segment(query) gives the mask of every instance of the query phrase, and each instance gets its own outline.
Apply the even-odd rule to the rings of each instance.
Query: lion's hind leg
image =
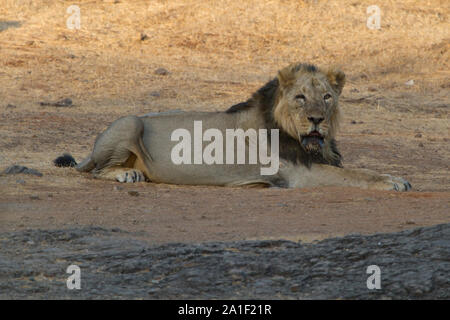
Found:
[[[117,120],[108,127],[96,140],[92,154],[80,164],[81,171],[90,171],[82,169],[91,169],[94,177],[103,179],[114,180],[121,182],[136,182],[145,181],[148,176],[147,164],[152,161],[142,142],[142,137],[144,126],[141,120],[135,116],[127,116]]]

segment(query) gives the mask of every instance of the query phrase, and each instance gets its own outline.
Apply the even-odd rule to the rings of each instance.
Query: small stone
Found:
[[[418,133],[414,136],[417,138],[421,138],[422,136],[422,134],[420,133]]]
[[[31,195],[30,198],[32,200],[40,200],[40,197],[37,195]]]
[[[16,106],[12,104],[8,104],[6,107],[7,109],[11,109],[16,108]]]
[[[16,182],[17,183],[23,185],[26,183],[25,180],[21,179],[17,179]]]
[[[121,186],[115,186],[112,188],[116,191],[122,191],[123,189],[123,187]]]
[[[144,40],[148,39],[148,37],[145,33],[141,33],[140,38],[141,41],[146,41]]]
[[[70,98],[66,98],[61,100],[60,100],[56,102],[40,102],[39,104],[42,106],[46,106],[63,107],[69,107],[73,105],[73,103],[71,99]]]
[[[1,32],[9,28],[19,28],[22,24],[21,22],[17,21],[10,21],[0,20],[0,32]]]
[[[135,191],[128,191],[128,194],[131,196],[135,196],[135,197],[139,196],[139,192]]]
[[[61,107],[72,106],[73,103],[71,99],[70,98],[67,98],[60,100],[55,103],[54,105],[58,107]]]
[[[351,120],[351,124],[356,124],[357,122],[355,120]]]
[[[35,175],[40,177],[44,175],[38,171],[34,169],[30,169],[24,166],[16,165],[14,165],[9,167],[3,171],[3,174],[28,174]]]
[[[421,142],[417,145],[420,147],[424,147],[423,143]]]
[[[155,97],[160,97],[161,96],[160,92],[156,91],[153,91],[149,93],[150,96]]]
[[[414,85],[414,80],[410,79],[412,80],[408,80],[406,83],[405,81],[405,85],[410,86]]]
[[[155,74],[160,75],[168,75],[169,73],[169,71],[167,69],[163,68],[159,68],[155,70]]]

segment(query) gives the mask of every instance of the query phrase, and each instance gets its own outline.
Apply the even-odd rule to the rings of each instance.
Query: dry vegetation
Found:
[[[66,27],[67,9],[74,2],[49,0],[0,0],[0,21],[20,21],[21,26],[0,31],[0,170],[16,162],[41,170],[44,174],[43,179],[33,178],[25,185],[17,185],[13,177],[2,177],[0,200],[12,218],[20,209],[12,209],[11,203],[23,202],[22,196],[43,190],[54,192],[56,188],[87,185],[88,190],[110,189],[112,184],[90,180],[71,171],[53,168],[50,161],[63,151],[70,150],[78,159],[86,155],[99,131],[119,116],[172,109],[219,110],[248,98],[249,94],[276,74],[277,70],[290,62],[303,61],[325,66],[334,65],[341,67],[348,75],[348,84],[343,93],[342,103],[345,119],[339,136],[347,166],[370,168],[403,176],[412,181],[416,191],[441,191],[441,197],[448,199],[450,188],[449,170],[450,154],[449,110],[450,106],[450,4],[448,0],[412,1],[380,0],[300,1],[281,0],[209,1],[190,0],[76,1],[81,9],[81,30],[70,30]],[[381,30],[371,30],[366,27],[367,7],[375,4],[381,8]],[[76,106],[69,108],[41,107],[40,101],[54,101],[70,97]],[[159,67],[166,68],[171,74],[164,76],[153,73]],[[415,85],[407,86],[405,82],[412,79]],[[249,212],[258,211],[249,203]],[[174,190],[174,197],[185,195]]]
[[[15,20],[23,23],[23,27],[2,32],[0,38],[2,65],[1,72],[1,103],[34,103],[36,99],[55,99],[68,96],[83,104],[95,101],[99,103],[109,99],[140,106],[148,100],[148,91],[163,90],[169,105],[184,103],[188,106],[198,103],[205,108],[219,108],[246,98],[249,92],[273,75],[281,67],[292,61],[307,61],[321,65],[339,65],[349,74],[350,88],[371,85],[380,90],[405,91],[404,82],[415,78],[417,85],[408,91],[429,96],[448,86],[450,57],[450,24],[448,18],[450,3],[446,1],[359,1],[355,0],[333,1],[195,1],[191,0],[183,1],[78,1],[81,11],[81,30],[68,30],[65,23],[69,15],[66,10],[72,1],[1,0],[0,16],[2,20]],[[375,2],[382,10],[381,30],[371,30],[366,27],[366,8]],[[161,65],[173,72],[171,77],[164,80],[153,75],[153,70]],[[204,101],[215,99],[214,105]],[[148,37],[141,42],[141,34]]]

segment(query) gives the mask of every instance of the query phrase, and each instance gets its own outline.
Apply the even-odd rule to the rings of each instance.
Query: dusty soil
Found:
[[[341,1],[330,4],[326,1],[244,1],[143,1],[81,1],[81,30],[69,30],[66,26],[66,3],[50,1],[34,2],[7,0],[0,10],[0,17],[3,22],[0,34],[0,171],[15,163],[39,170],[44,176],[0,175],[0,231],[18,231],[31,228],[53,229],[80,226],[99,226],[137,232],[141,238],[152,243],[267,239],[314,240],[352,233],[368,234],[395,231],[450,222],[450,181],[449,172],[450,156],[449,1],[405,2],[377,1],[383,12],[381,30],[369,30],[366,25],[368,1]],[[294,190],[268,189],[261,190],[175,186],[148,184],[122,185],[118,183],[95,180],[74,170],[52,167],[52,159],[68,150],[79,160],[88,154],[98,133],[119,116],[175,109],[196,110],[222,110],[249,97],[252,92],[276,75],[276,70],[294,61],[305,61],[322,65],[339,65],[347,74],[348,82],[341,99],[344,118],[338,138],[346,167],[363,167],[404,177],[414,186],[409,193],[379,192],[345,188],[329,188]],[[69,107],[42,106],[39,102],[52,102],[70,97],[75,105]],[[170,72],[164,75],[154,73],[161,66]],[[333,16],[323,21],[323,12],[333,12]],[[405,85],[408,80],[414,80],[414,85]]]

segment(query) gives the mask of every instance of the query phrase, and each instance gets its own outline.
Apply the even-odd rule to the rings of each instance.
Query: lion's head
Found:
[[[312,65],[302,64],[293,64],[279,71],[277,78],[279,83],[277,98],[272,109],[275,122],[293,138],[299,141],[304,151],[310,154],[322,155],[326,159],[334,156],[330,149],[334,140],[339,121],[339,113],[338,99],[345,83],[345,76],[343,72],[335,70],[323,71]]]
[[[249,110],[257,110],[264,115],[265,124],[267,128],[280,128],[280,157],[295,162],[301,162],[308,166],[314,162],[341,166],[341,156],[336,145],[335,137],[340,118],[338,99],[345,83],[345,76],[343,72],[331,69],[325,72],[313,65],[297,63],[280,70],[277,77],[266,84],[253,94],[252,98],[245,102],[234,105],[228,109],[226,113],[234,113]]]

